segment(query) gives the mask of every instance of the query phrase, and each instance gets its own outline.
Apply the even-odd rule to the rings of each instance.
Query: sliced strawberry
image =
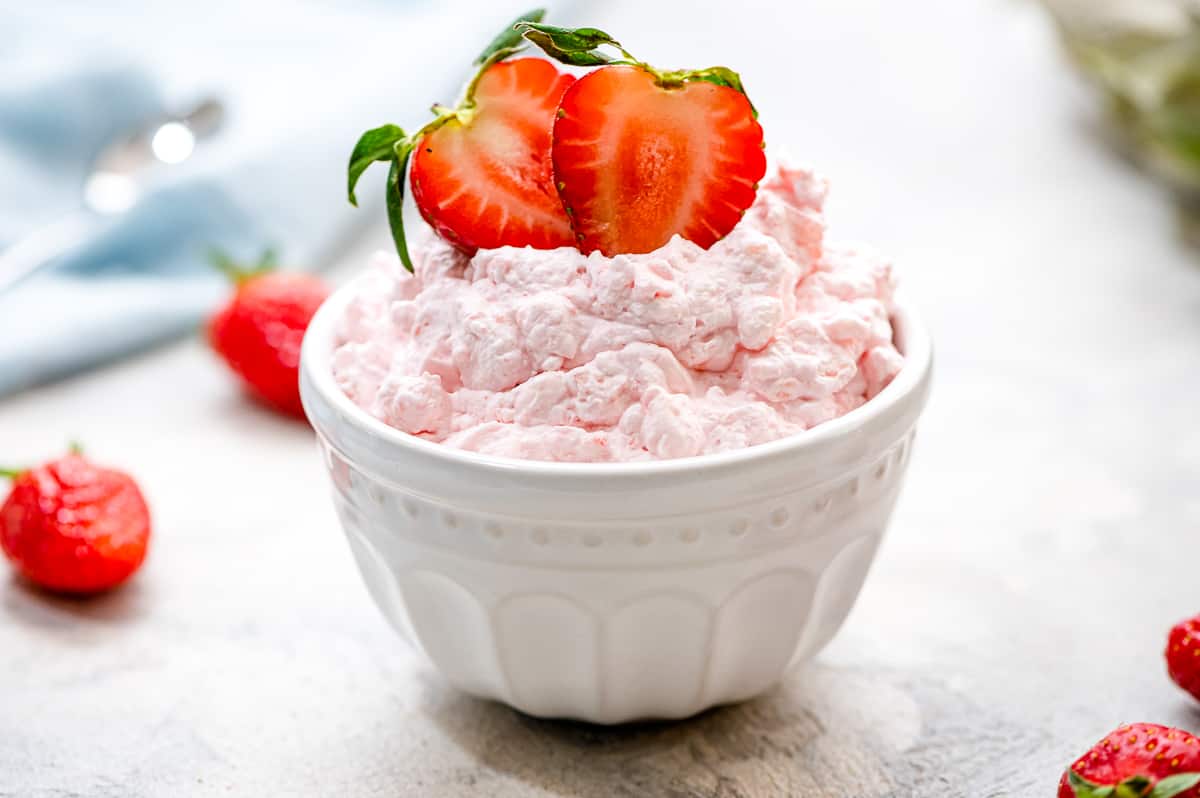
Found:
[[[605,66],[579,79],[564,93],[554,126],[552,152],[555,179],[581,250],[599,250],[606,255],[647,252],[658,248],[678,234],[706,248],[730,232],[753,201],[766,168],[762,129],[745,94],[731,87],[693,79],[664,86],[661,77],[639,66]]]
[[[410,174],[414,199],[423,217],[440,235],[466,251],[510,245],[546,249],[574,245],[574,237],[553,183],[550,160],[551,130],[558,102],[575,78],[559,72],[553,64],[542,59],[524,58],[499,62],[485,69],[474,89],[474,109],[459,114],[420,138],[414,149]]]

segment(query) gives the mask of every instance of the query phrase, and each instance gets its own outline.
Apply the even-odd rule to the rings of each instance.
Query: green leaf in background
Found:
[[[540,8],[526,12],[517,18],[499,34],[492,41],[474,61],[475,65],[480,65],[487,61],[494,55],[500,51],[507,50],[517,51],[523,41],[521,33],[516,28],[521,23],[539,23],[544,19],[546,11]]]
[[[387,215],[392,236],[402,263],[411,274],[414,270],[407,246],[403,218],[403,208],[405,177],[407,166],[414,144],[407,140],[396,145],[386,187],[387,196],[386,201]]]
[[[1137,2],[1121,6],[1126,14],[1114,17],[1108,4],[1093,5],[1063,0],[1043,0],[1056,21],[1063,45],[1077,68],[1103,92],[1111,130],[1119,135],[1119,143],[1160,179],[1191,197],[1200,193],[1200,21],[1195,14],[1180,13],[1171,25],[1155,24],[1137,14]]]
[[[372,163],[390,161],[395,157],[394,152],[395,145],[406,138],[404,131],[396,125],[388,124],[367,131],[360,137],[351,154],[348,166],[348,198],[351,204],[357,206],[354,190],[359,178]]]

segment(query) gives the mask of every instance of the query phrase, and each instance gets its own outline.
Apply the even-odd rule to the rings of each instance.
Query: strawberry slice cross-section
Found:
[[[758,183],[765,171],[762,130],[744,93],[705,81],[689,81],[673,88],[660,85],[653,74],[633,65],[606,66],[583,77],[565,93],[554,125],[553,158],[555,177],[583,251],[599,250],[605,254],[650,252],[677,234],[707,248],[731,231],[754,200]]]
[[[424,219],[444,238],[467,251],[510,245],[547,249],[574,244],[572,232],[553,183],[550,158],[551,128],[560,98],[575,79],[543,59],[525,58],[495,63],[483,73],[474,89],[474,109],[451,119],[420,138],[415,147],[410,174],[414,200]]]
[[[737,73],[725,67],[663,71],[635,58],[607,33],[593,28],[560,28],[531,21],[518,24],[516,29],[551,57],[570,65],[600,67],[575,82],[563,95],[554,124],[552,150],[555,180],[580,249],[611,255],[654,251],[677,234],[707,249],[731,231],[753,201],[766,168],[762,129]],[[611,56],[601,48],[616,50],[619,56]]]

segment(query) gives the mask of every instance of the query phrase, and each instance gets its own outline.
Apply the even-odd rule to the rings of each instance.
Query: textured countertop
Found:
[[[1200,714],[1166,679],[1160,652],[1170,623],[1200,609],[1194,569],[1200,553],[1200,254],[1180,241],[1169,200],[1102,147],[1089,125],[1089,98],[1062,67],[1049,26],[1033,4],[1017,0],[813,1],[782,19],[771,0],[669,4],[614,0],[583,20],[613,29],[630,48],[666,65],[721,61],[740,69],[763,115],[769,143],[819,165],[834,181],[829,213],[834,237],[866,239],[896,257],[907,291],[924,310],[938,347],[934,392],[895,521],[856,608],[832,645],[773,694],[682,723],[611,729],[538,721],[452,692],[406,650],[371,605],[336,524],[310,431],[245,403],[198,340],[191,340],[0,403],[0,457],[18,464],[51,453],[71,438],[138,475],[154,508],[157,538],[146,568],[128,588],[90,603],[48,598],[0,577],[0,796],[465,796],[696,797],[1047,796],[1070,758],[1122,721],[1149,720],[1200,729]],[[346,257],[343,279],[387,236],[377,228]]]

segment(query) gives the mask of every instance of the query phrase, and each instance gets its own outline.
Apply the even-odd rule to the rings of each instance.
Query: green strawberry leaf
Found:
[[[553,59],[572,66],[598,66],[610,64],[621,64],[635,66],[653,75],[659,85],[667,89],[680,88],[688,81],[702,81],[737,90],[749,99],[739,74],[728,67],[716,66],[698,70],[660,70],[633,57],[621,44],[605,31],[590,27],[566,28],[537,23],[524,22],[516,24],[516,29],[526,38]],[[615,58],[598,49],[605,46],[618,50],[621,58]],[[751,109],[756,119],[759,114],[751,102]]]
[[[565,64],[576,66],[594,66],[612,63],[614,59],[598,51],[599,46],[608,45],[621,49],[619,43],[605,32],[594,28],[565,28],[537,23],[523,22],[515,26],[518,33],[541,49],[549,56]]]
[[[689,71],[682,73],[682,79],[708,82],[733,89],[744,95],[750,103],[754,116],[758,118],[758,112],[749,98],[739,74],[727,67],[715,66],[706,69]]]
[[[592,50],[604,45],[611,45],[619,47],[619,43],[609,34],[596,28],[585,27],[577,28],[567,28],[534,22],[519,22],[514,26],[516,31],[528,38],[529,32],[535,32],[559,49],[569,52],[578,52]]]
[[[492,40],[474,62],[477,66],[482,64],[500,51],[507,50],[514,52],[518,51],[523,40],[522,35],[516,28],[522,22],[539,23],[545,18],[546,10],[539,8],[526,12],[517,18]]]
[[[1079,775],[1073,770],[1068,770],[1067,773],[1069,785],[1077,798],[1112,798],[1115,789],[1111,786],[1101,786],[1091,782]]]
[[[704,81],[735,89],[741,93],[746,94],[744,86],[738,73],[726,67],[720,66],[716,66],[701,70],[695,70],[688,73],[688,79]]]
[[[1077,798],[1173,798],[1200,784],[1200,773],[1185,773],[1172,775],[1155,783],[1146,775],[1136,775],[1128,778],[1116,785],[1100,786],[1085,779],[1073,771],[1068,770],[1068,782]]]
[[[1200,784],[1200,773],[1181,773],[1164,778],[1158,782],[1150,792],[1147,798],[1172,798]]]
[[[415,271],[408,251],[403,221],[403,206],[406,169],[414,144],[408,140],[395,144],[394,155],[387,180],[386,210],[392,237],[403,265],[411,273]]]
[[[390,161],[395,157],[393,149],[397,143],[406,139],[406,133],[396,125],[387,124],[367,131],[359,138],[350,157],[348,168],[348,198],[351,204],[357,206],[354,189],[360,177],[372,163]]]
[[[1118,798],[1144,798],[1154,782],[1146,775],[1136,775],[1128,778],[1116,785],[1114,795]]]

